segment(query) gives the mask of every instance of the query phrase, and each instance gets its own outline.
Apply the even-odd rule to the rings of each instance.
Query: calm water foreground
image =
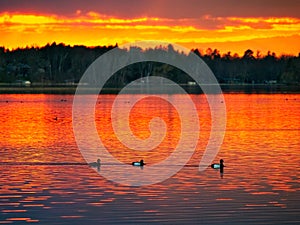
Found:
[[[216,170],[208,168],[200,173],[198,166],[208,141],[211,126],[209,109],[204,95],[191,95],[197,107],[201,129],[199,141],[194,154],[189,162],[175,175],[161,183],[139,187],[126,186],[107,180],[86,164],[76,144],[72,126],[72,95],[10,95],[0,95],[0,224],[117,224],[149,224],[153,223],[164,224],[300,224],[300,184],[299,180],[300,150],[300,94],[283,94],[265,95],[225,94],[227,113],[227,127],[223,144],[215,160],[224,159],[226,165],[223,176]],[[180,136],[178,129],[180,121],[174,108],[169,104],[156,98],[148,98],[140,102],[133,108],[130,120],[133,132],[141,138],[149,137],[148,122],[154,116],[160,116],[166,122],[168,133],[160,146],[149,152],[134,151],[125,147],[114,134],[111,124],[110,110],[116,95],[101,95],[96,106],[96,122],[99,135],[104,144],[113,156],[125,164],[141,158],[145,160],[149,167],[169,156],[175,148]],[[101,170],[113,170],[114,165],[110,165],[102,158]],[[130,102],[132,96],[124,94],[124,104]],[[175,98],[180,102],[180,95],[170,95],[169,98]],[[147,165],[141,170],[141,180],[143,170],[147,170]]]

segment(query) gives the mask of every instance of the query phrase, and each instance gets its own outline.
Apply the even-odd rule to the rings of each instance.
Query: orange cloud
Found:
[[[300,19],[287,17],[275,18],[263,18],[217,17],[215,18],[208,15],[197,19],[182,18],[178,19],[143,17],[127,19],[114,17],[91,12],[83,15],[79,9],[73,17],[64,17],[55,15],[19,14],[4,13],[0,14],[0,28],[1,34],[0,41],[0,45],[10,48],[23,47],[33,45],[39,46],[56,41],[72,45],[81,44],[90,46],[101,45],[110,45],[119,44],[141,40],[159,40],[179,43],[190,48],[217,48],[218,45],[224,51],[231,51],[241,54],[248,48],[265,52],[269,50],[282,54],[298,54],[300,51]],[[285,43],[278,43],[278,38],[290,41]],[[256,40],[265,40],[265,46],[263,41]]]

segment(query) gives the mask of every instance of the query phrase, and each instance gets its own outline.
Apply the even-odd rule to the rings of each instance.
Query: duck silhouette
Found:
[[[143,160],[138,161],[140,162],[132,162],[132,165],[135,166],[144,166],[145,164]]]
[[[98,158],[96,162],[92,162],[88,164],[89,166],[94,167],[100,168],[100,164],[101,160]]]
[[[224,164],[224,160],[222,159],[220,159],[220,163],[215,163],[211,164],[211,168],[216,169],[220,169],[220,173],[223,173],[223,170],[225,166]]]

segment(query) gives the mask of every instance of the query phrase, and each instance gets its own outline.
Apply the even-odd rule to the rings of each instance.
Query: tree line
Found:
[[[41,47],[29,47],[10,50],[0,47],[0,83],[13,83],[27,80],[32,83],[45,84],[73,84],[78,82],[85,71],[91,63],[101,55],[114,48],[118,48],[118,45],[112,46],[100,46],[96,47],[76,46],[71,47],[62,43],[58,44],[54,43]],[[258,52],[254,53],[251,49],[246,50],[242,56],[229,52],[225,54],[221,54],[217,49],[212,50],[209,47],[204,53],[197,49],[191,50],[197,55],[208,65],[213,72],[220,83],[276,83],[295,84],[300,83],[300,52],[298,56],[284,55],[278,56],[274,53],[269,52],[263,56]],[[182,71],[172,66],[156,62],[143,62],[134,64],[120,70],[107,82],[107,86],[120,87],[136,79],[154,75],[167,77],[177,83],[185,84],[193,80]],[[163,51],[169,51],[166,47]]]

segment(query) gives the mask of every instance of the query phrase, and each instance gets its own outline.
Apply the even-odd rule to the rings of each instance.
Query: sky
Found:
[[[222,53],[232,52],[242,55],[248,48],[255,52],[260,51],[263,56],[269,51],[274,52],[278,55],[286,54],[293,55],[300,53],[300,0],[211,0],[207,1],[197,0],[100,0],[96,1],[90,0],[53,0],[49,1],[35,0],[0,0],[0,46],[11,49],[29,46],[42,46],[53,42],[74,45],[99,46],[120,44],[144,40],[156,40],[176,43],[190,49],[198,49],[205,53],[207,48],[218,49]]]

